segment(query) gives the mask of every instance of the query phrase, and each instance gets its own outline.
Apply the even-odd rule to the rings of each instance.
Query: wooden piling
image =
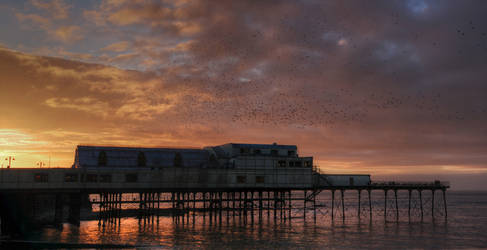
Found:
[[[398,202],[397,189],[394,189],[395,201],[396,217],[396,221],[399,221],[399,211]]]
[[[446,193],[445,189],[442,189],[443,198],[444,208],[444,217],[446,220],[448,216],[447,209],[446,194]]]
[[[422,194],[422,190],[420,189],[418,189],[420,201],[421,218],[421,221],[423,221],[423,209]]]

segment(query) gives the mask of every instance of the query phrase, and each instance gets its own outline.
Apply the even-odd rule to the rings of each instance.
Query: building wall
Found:
[[[266,169],[213,169],[187,168],[143,169],[135,170],[120,168],[122,169],[97,168],[99,169],[26,169],[10,171],[0,170],[0,190],[16,189],[20,190],[41,189],[91,189],[95,190],[108,189],[201,189],[252,188],[311,188],[313,184],[312,170],[308,168]],[[110,182],[102,182],[102,176],[110,176]],[[136,176],[136,181],[130,181],[126,178],[130,175]],[[69,177],[76,176],[75,180]]]
[[[281,157],[259,156],[240,156],[233,159],[235,168],[265,168],[269,169],[274,168],[283,168],[290,167],[303,168],[307,168],[305,167],[311,168],[313,164],[313,157]]]
[[[182,166],[187,167],[205,167],[208,162],[210,153],[206,150],[200,149],[182,149],[160,148],[134,148],[112,147],[78,146],[75,155],[75,160],[74,167],[88,168],[101,167],[121,167],[134,168],[141,167],[139,163],[139,154],[143,154],[145,161],[144,167],[170,167],[174,166],[174,161],[176,154],[180,154],[182,161]],[[105,153],[106,159],[106,165],[100,164],[100,154]]]
[[[75,162],[73,167],[78,168],[103,168],[107,167],[128,168],[138,168],[142,167],[159,168],[174,167],[176,155],[181,155],[182,167],[219,168],[265,168],[288,167],[312,167],[312,157],[298,157],[297,152],[297,147],[293,145],[261,144],[235,144],[234,143],[200,149],[149,148],[104,147],[90,146],[78,146],[75,155]],[[142,153],[144,160],[144,164],[140,165],[139,158]]]

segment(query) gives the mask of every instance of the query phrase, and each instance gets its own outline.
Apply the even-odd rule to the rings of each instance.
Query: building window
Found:
[[[294,156],[295,155],[295,151],[293,150],[289,150],[288,152],[288,156]]]
[[[145,167],[146,165],[146,158],[144,152],[139,152],[138,155],[137,159],[137,163],[139,167]]]
[[[310,161],[306,161],[304,162],[305,166],[306,167],[312,167],[312,162]]]
[[[133,173],[134,174],[126,174],[125,177],[125,182],[127,182],[132,183],[137,182],[137,176],[138,178],[137,174]]]
[[[259,184],[265,183],[265,177],[263,176],[256,176],[256,183]]]
[[[241,184],[246,183],[246,176],[237,176],[237,183]]]
[[[289,163],[289,167],[294,167],[294,161],[290,161]]]
[[[183,161],[181,153],[177,152],[175,153],[174,162],[174,166],[177,167],[182,167],[183,165]]]
[[[110,177],[113,177],[109,174],[103,174],[101,175],[100,176],[100,182],[105,183],[110,183],[112,178]]]
[[[86,177],[86,182],[93,183],[97,182],[97,174],[87,174]]]
[[[78,182],[78,174],[72,174],[69,173],[65,174],[65,182]]]
[[[284,160],[279,160],[278,162],[278,166],[281,167],[286,167],[286,161]]]
[[[261,154],[261,150],[259,149],[255,149],[254,152],[255,155],[260,155]]]
[[[295,161],[294,165],[296,166],[294,167],[301,167],[302,166],[302,162],[300,161]]]
[[[35,174],[34,175],[34,182],[43,183],[48,182],[48,174],[46,173],[37,173]]]
[[[243,154],[249,154],[250,153],[250,149],[248,148],[240,148],[240,153]]]
[[[107,156],[105,151],[101,151],[99,154],[98,159],[98,166],[106,166],[107,164]]]
[[[272,149],[271,152],[272,157],[273,156],[277,156],[278,154],[278,150]]]

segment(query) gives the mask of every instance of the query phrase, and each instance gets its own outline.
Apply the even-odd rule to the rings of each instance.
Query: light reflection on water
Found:
[[[51,228],[44,229],[29,236],[29,240],[36,240],[56,242],[109,244],[128,244],[136,246],[158,246],[172,248],[248,248],[252,249],[297,248],[323,249],[323,247],[334,248],[456,248],[487,247],[487,193],[450,192],[448,197],[449,209],[449,217],[447,222],[439,220],[434,223],[430,221],[409,223],[405,221],[384,223],[381,219],[374,220],[371,224],[367,219],[360,222],[354,218],[347,219],[344,224],[341,220],[331,221],[328,216],[318,215],[315,223],[311,213],[306,220],[297,218],[286,220],[267,218],[265,213],[260,223],[256,216],[252,224],[250,217],[245,218],[230,216],[228,221],[224,212],[221,222],[217,219],[209,220],[209,216],[203,217],[198,215],[193,222],[192,216],[184,221],[175,222],[172,217],[159,217],[159,223],[155,217],[153,223],[145,223],[136,218],[124,218],[120,220],[120,224],[108,224],[104,227],[98,225],[98,221],[82,221],[80,228],[65,223],[62,230]]]

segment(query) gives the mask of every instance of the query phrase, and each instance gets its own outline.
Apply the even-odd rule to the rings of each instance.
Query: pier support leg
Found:
[[[206,214],[207,207],[206,206],[206,192],[203,192],[202,194],[203,198],[202,196],[203,200],[203,218],[205,218]]]
[[[258,193],[259,199],[259,222],[262,218],[262,212],[263,206],[262,195],[262,191],[259,191],[259,195]]]
[[[267,203],[266,201],[267,207],[267,218],[269,221],[270,217],[270,201],[271,203],[270,195],[270,191],[268,191],[267,194]]]
[[[99,193],[99,204],[98,219],[98,226],[102,225],[101,224],[102,215],[103,203],[103,198],[102,193]]]
[[[278,219],[277,218],[277,197],[278,199],[277,194],[277,193],[275,190],[274,194],[274,198],[273,196],[274,200],[274,220]]]
[[[118,214],[119,216],[118,220],[119,218],[118,222],[120,224],[121,222],[122,210],[123,194],[124,193],[120,193],[119,196],[119,210]]]
[[[369,210],[369,221],[372,222],[372,210],[371,195],[371,189],[368,189],[368,194]]]
[[[358,189],[358,209],[357,213],[358,212],[357,214],[358,220],[360,223],[361,215],[361,189]]]
[[[70,194],[69,199],[69,222],[74,225],[79,226],[80,224],[81,199],[82,195],[80,193],[76,193],[74,194]]]
[[[193,192],[193,207],[192,211],[193,219],[193,223],[195,222],[194,219],[195,221],[196,209],[196,204],[197,192]]]
[[[212,224],[213,220],[213,192],[209,192],[208,204],[209,214],[209,219]]]
[[[248,196],[247,191],[245,191],[244,194],[244,202],[243,200],[244,204],[243,203],[244,207],[244,214],[246,220],[247,217],[247,212],[248,208],[247,210]]]
[[[434,189],[430,190],[432,191],[431,209],[432,217],[433,222],[435,219],[435,193],[436,190]]]
[[[421,219],[422,223],[423,221],[423,209],[422,194],[422,190],[418,190],[419,193],[420,203]]]
[[[54,223],[56,226],[60,226],[62,224],[63,216],[63,195],[61,194],[56,194],[55,197],[55,208]]]
[[[304,204],[303,213],[303,217],[306,218],[306,213],[307,197],[307,192],[305,189],[304,193],[304,197],[303,201],[304,199],[304,203],[303,206]]]
[[[398,192],[396,188],[394,191],[395,199],[395,203],[396,217],[396,221],[399,221],[399,214],[398,199],[397,192]]]
[[[283,215],[284,201],[285,200],[284,197],[284,192],[279,192],[280,196],[279,194],[280,198],[279,196],[279,204],[280,216],[281,220],[283,219]]]
[[[218,207],[219,211],[219,221],[221,224],[222,219],[223,205],[223,193],[221,192],[219,192],[219,204],[218,202],[219,209]]]
[[[411,192],[412,192],[410,188],[408,191],[408,218],[410,221],[411,217]]]
[[[232,192],[232,204],[233,202],[232,209],[232,216],[235,217],[236,201],[235,196],[235,192]]]
[[[289,220],[291,220],[291,216],[292,204],[292,195],[290,190],[288,193],[288,207],[289,211],[288,212],[288,216]]]
[[[384,191],[384,221],[387,222],[387,195],[388,191],[386,188]]]
[[[333,222],[334,219],[334,210],[335,204],[334,206],[335,200],[335,190],[333,190],[331,191],[332,195],[332,199],[331,210],[331,218]]]
[[[446,193],[445,189],[442,189],[443,198],[444,210],[444,217],[446,220],[448,216],[446,215],[448,215],[447,210],[446,194]]]
[[[254,191],[251,191],[250,201],[251,207],[250,206],[251,214],[251,219],[253,224],[254,220]]]
[[[231,194],[230,192],[226,192],[226,210],[227,220],[227,224],[229,223],[230,211],[230,200]]]
[[[315,223],[316,221],[316,208],[317,210],[316,205],[316,194],[313,198],[313,219]]]
[[[344,197],[344,191],[342,188],[341,192],[341,196],[342,212],[342,221],[345,222],[345,212]]]

